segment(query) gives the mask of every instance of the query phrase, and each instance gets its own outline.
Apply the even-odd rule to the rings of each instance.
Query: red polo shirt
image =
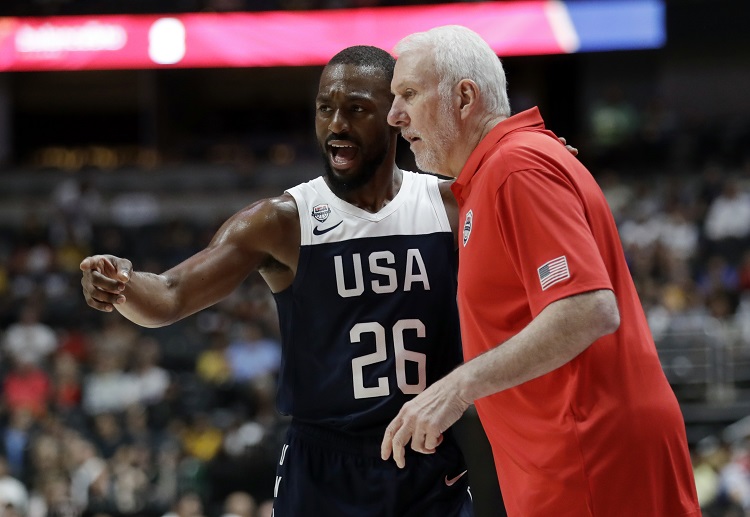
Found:
[[[464,229],[460,249],[458,298],[465,358],[469,360],[513,337],[553,301],[601,288],[615,291],[622,321],[617,332],[599,339],[571,362],[539,378],[476,401],[478,413],[490,441],[507,510],[511,517],[553,516],[668,517],[700,515],[681,411],[660,365],[656,350],[623,254],[617,229],[606,200],[592,176],[545,127],[536,107],[500,122],[475,148],[452,188],[460,206],[460,228]]]

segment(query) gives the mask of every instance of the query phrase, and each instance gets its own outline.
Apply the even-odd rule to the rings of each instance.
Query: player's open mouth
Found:
[[[359,148],[351,142],[343,141],[331,141],[328,145],[328,153],[331,166],[337,169],[348,169],[352,167],[359,152]]]

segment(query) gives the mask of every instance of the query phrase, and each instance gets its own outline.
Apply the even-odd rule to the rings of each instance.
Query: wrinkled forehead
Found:
[[[400,55],[397,60],[394,71],[393,84],[394,87],[402,83],[416,84],[421,85],[431,85],[439,83],[439,76],[436,69],[434,58],[431,52],[427,51],[415,51],[406,52]]]
[[[325,66],[319,84],[318,96],[329,96],[335,94],[342,94],[376,98],[386,95],[390,101],[390,82],[384,71],[376,67],[363,65],[345,64],[336,64]]]

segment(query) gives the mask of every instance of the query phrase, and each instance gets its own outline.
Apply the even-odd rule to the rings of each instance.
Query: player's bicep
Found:
[[[237,213],[222,225],[206,248],[168,271],[164,273],[180,307],[179,313],[192,313],[214,304],[227,296],[237,287],[269,257],[273,231],[273,219],[269,215],[269,208],[262,201]]]

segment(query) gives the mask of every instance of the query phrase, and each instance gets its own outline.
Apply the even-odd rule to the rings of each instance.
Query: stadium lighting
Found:
[[[356,44],[368,44],[390,50],[404,35],[441,25],[454,24],[465,25],[482,35],[500,56],[511,56],[660,48],[666,40],[663,0],[576,0],[566,1],[545,1],[491,2],[294,12],[204,13],[169,15],[125,15],[24,18],[0,18],[0,71],[118,69],[292,66],[321,65],[342,48]]]

